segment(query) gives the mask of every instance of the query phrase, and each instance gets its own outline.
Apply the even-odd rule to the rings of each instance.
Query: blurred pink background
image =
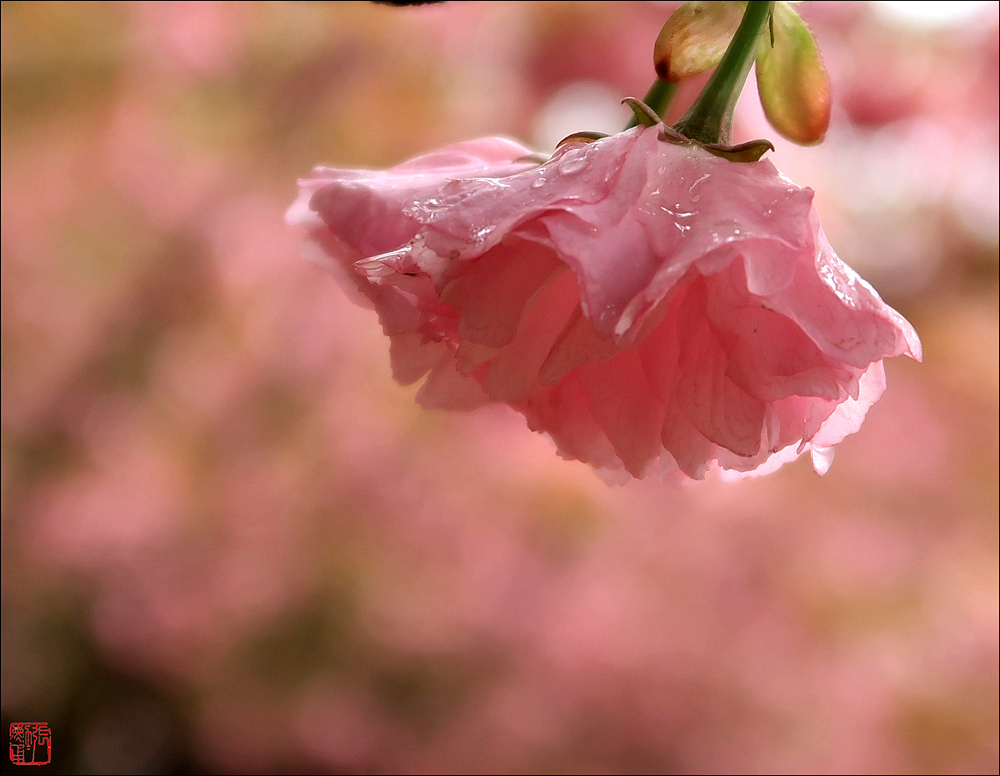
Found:
[[[765,479],[674,488],[650,481],[609,488],[587,466],[558,459],[550,442],[503,408],[451,415],[420,410],[389,374],[387,347],[373,313],[351,305],[333,279],[303,259],[282,215],[312,164],[383,167],[438,145],[484,134],[511,134],[545,150],[574,129],[616,131],[630,116],[619,99],[643,94],[652,79],[651,44],[675,3],[448,3],[404,10],[368,3],[5,2],[2,18],[2,722],[48,721],[56,770],[76,772],[808,772],[997,773],[998,750],[998,4],[932,24],[883,4],[810,2],[798,8],[815,29],[832,77],[835,112],[826,143],[808,150],[780,142],[772,160],[798,183],[813,186],[833,246],[915,324],[925,343],[925,363],[888,362],[889,390],[822,479],[803,460]],[[770,136],[750,82],[740,106],[735,140]],[[698,85],[685,87],[674,112],[683,110]]]

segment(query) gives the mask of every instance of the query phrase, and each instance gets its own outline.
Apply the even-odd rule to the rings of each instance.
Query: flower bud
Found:
[[[657,73],[661,79],[673,82],[701,73],[719,63],[742,19],[742,3],[725,1],[721,2],[686,2],[673,13],[661,30],[654,45],[654,65]]]
[[[802,145],[816,144],[822,141],[830,121],[830,90],[829,79],[817,45],[810,29],[787,2],[776,2],[773,9],[770,33],[765,31],[758,44],[756,68],[759,95],[767,119],[777,132],[787,139]]]

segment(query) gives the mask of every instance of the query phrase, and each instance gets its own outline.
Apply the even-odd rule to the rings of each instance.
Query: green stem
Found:
[[[678,84],[657,79],[652,85],[644,97],[643,102],[657,113],[661,118],[664,117],[677,91]],[[634,116],[625,129],[630,129],[637,125],[637,120]]]
[[[771,0],[749,0],[743,18],[725,54],[705,87],[691,107],[673,128],[688,138],[704,143],[730,144],[734,109],[756,54],[758,40],[765,27],[774,5]]]

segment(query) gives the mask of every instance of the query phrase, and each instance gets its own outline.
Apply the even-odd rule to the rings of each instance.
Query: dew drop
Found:
[[[542,177],[539,177],[531,183],[531,188],[536,189],[541,187],[546,184],[546,179]]]
[[[495,226],[486,226],[475,231],[474,236],[474,242],[477,244],[482,244],[490,236],[495,229]]]
[[[587,163],[585,158],[579,157],[567,161],[563,164],[559,166],[558,170],[564,174],[572,174],[580,172],[585,168]]]
[[[711,177],[708,172],[700,177],[690,185],[689,193],[693,193],[696,188],[707,180]]]

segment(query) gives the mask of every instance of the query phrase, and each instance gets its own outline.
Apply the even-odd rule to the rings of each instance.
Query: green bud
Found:
[[[659,77],[666,81],[675,82],[705,71],[719,63],[742,19],[744,3],[727,1],[686,2],[673,13],[662,28],[654,45],[654,66]]]
[[[818,48],[810,29],[787,2],[776,2],[773,8],[770,31],[766,30],[759,40],[756,61],[757,84],[761,102],[767,119],[777,132],[787,139],[799,144],[808,145],[821,142],[829,125],[830,115],[830,82]]]

